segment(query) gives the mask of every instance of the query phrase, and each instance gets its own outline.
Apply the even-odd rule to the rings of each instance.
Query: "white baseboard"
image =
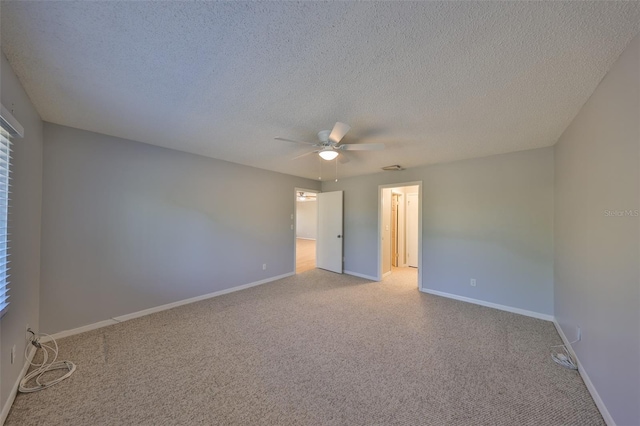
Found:
[[[384,273],[382,276],[383,279],[390,275],[391,275],[392,271],[387,271],[389,272]]]
[[[219,291],[171,303],[125,315],[112,318],[118,322],[122,322],[154,313],[174,308],[180,306],[204,300],[215,297],[249,288],[267,283],[294,275],[294,272],[290,272],[285,274],[242,285]]]
[[[5,422],[17,394],[20,383],[27,372],[29,368],[31,362],[37,349],[32,345],[28,354],[23,367],[18,376],[3,407],[2,411],[0,415],[0,425],[4,425]]]
[[[343,273],[345,274],[354,276],[370,280],[374,281],[378,281],[377,277],[375,277],[359,273],[351,271],[344,270]]]
[[[448,293],[435,290],[420,288],[422,292],[439,296],[457,300],[475,304],[496,309],[514,313],[548,321],[552,321],[555,319],[552,315],[540,313],[519,308],[494,303]]]
[[[120,322],[112,318],[112,319],[105,320],[83,326],[76,328],[59,332],[54,334],[50,336],[43,336],[40,340],[42,343],[47,342],[51,340],[51,338],[58,339],[82,333],[112,325],[118,324]]]
[[[616,425],[612,417],[590,379],[587,373],[569,342],[569,341],[556,319],[554,317],[553,323],[564,344],[568,349],[578,364],[578,371],[591,395],[605,422],[609,426],[616,426]]]
[[[76,328],[55,333],[51,337],[58,339],[82,333],[96,329],[120,323],[126,321],[184,305],[200,301],[249,288],[264,284],[294,275],[295,271],[280,275],[268,278],[258,281],[191,298],[178,301],[124,315],[118,316],[91,324]],[[51,340],[46,337],[41,339],[42,343]]]

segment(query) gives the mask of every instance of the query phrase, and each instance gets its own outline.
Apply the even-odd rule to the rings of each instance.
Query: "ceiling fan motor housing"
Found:
[[[331,132],[331,130],[322,130],[317,133],[318,138],[323,145],[327,145],[330,144],[329,141],[329,136]]]

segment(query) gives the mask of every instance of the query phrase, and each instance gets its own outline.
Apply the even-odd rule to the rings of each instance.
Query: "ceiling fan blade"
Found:
[[[291,160],[293,160],[301,158],[311,154],[317,153],[319,151],[315,150],[317,151],[313,151],[307,152],[292,158]]]
[[[295,143],[309,145],[316,145],[316,143],[312,142],[299,141],[295,140],[288,139],[279,137],[276,137],[275,140],[279,140],[282,141]]]
[[[336,122],[329,136],[329,141],[335,144],[339,143],[345,135],[350,129],[350,126],[346,124],[340,122]]]
[[[386,146],[382,143],[367,143],[363,144],[343,144],[335,148],[342,150],[349,151],[366,151],[383,150]]]
[[[340,153],[340,156],[339,154],[338,159],[341,164],[345,164],[349,162],[350,162],[350,160],[348,156],[347,157],[346,152],[342,152],[344,153]]]

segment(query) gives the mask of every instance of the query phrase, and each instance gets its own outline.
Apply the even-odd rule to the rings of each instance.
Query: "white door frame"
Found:
[[[383,189],[413,186],[418,186],[418,286],[419,290],[423,289],[422,284],[423,270],[422,247],[422,193],[423,189],[422,185],[423,181],[415,181],[411,182],[403,182],[390,184],[378,185],[378,228],[377,232],[378,236],[377,240],[378,250],[378,269],[377,280],[381,281],[383,277],[383,259],[382,236],[383,208],[382,204],[383,196]]]
[[[407,223],[412,223],[413,226],[419,222],[417,215],[419,204],[418,193],[408,193],[407,196]],[[416,249],[411,251],[411,259],[408,259],[407,266],[418,267],[418,263],[419,259],[418,254],[418,238],[417,229],[412,229],[412,231],[416,233],[413,236],[407,235],[406,247],[408,252],[410,247]],[[411,202],[415,202],[416,205],[409,207]],[[411,244],[415,241],[415,247]],[[409,218],[414,219],[410,222]]]
[[[322,192],[319,190],[310,189],[295,187],[294,190],[294,213],[292,218],[293,234],[293,273],[296,274],[297,258],[297,199],[299,191],[305,192],[316,193],[316,194]]]

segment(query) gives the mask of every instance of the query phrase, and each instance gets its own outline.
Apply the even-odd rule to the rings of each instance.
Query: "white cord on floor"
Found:
[[[29,344],[25,350],[25,356],[31,365],[37,368],[25,376],[20,383],[19,391],[23,393],[28,393],[42,390],[52,386],[64,380],[72,375],[76,368],[75,364],[69,361],[62,361],[56,362],[58,354],[58,345],[54,338],[47,334],[39,332],[38,336],[48,336],[54,344],[54,347],[40,343],[35,333],[31,332],[33,335],[29,342],[35,347],[43,350],[43,362],[40,364],[35,364],[28,360],[28,354]],[[46,382],[41,380],[44,374],[57,369],[65,369],[69,370],[66,374],[56,379]],[[30,387],[26,386],[28,382],[34,379],[37,386]],[[52,361],[48,363],[49,355],[49,349],[54,354]]]
[[[553,348],[561,347],[564,353],[552,353],[551,357],[552,357],[553,361],[562,366],[569,369],[576,370],[578,369],[577,363],[574,361],[572,356],[567,347],[563,344],[561,345],[557,345],[550,347]],[[571,344],[576,343],[578,340],[568,343]]]

